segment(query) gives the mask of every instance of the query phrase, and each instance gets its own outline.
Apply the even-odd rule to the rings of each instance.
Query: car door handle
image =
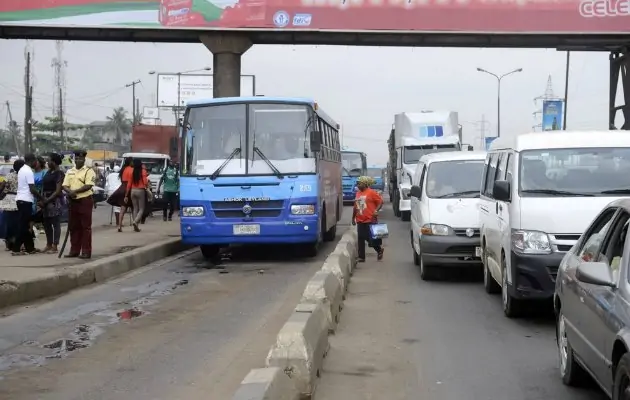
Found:
[[[498,211],[502,212],[503,210],[503,209],[502,205],[498,205]]]
[[[497,203],[495,203],[495,213],[499,214],[498,213],[499,209],[499,204]]]

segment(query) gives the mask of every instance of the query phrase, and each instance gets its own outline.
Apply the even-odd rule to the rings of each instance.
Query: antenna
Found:
[[[53,108],[54,112],[60,113],[58,111],[66,108],[66,68],[69,64],[63,58],[63,47],[64,49],[63,41],[58,40],[56,43],[56,56],[52,59],[51,66],[53,68],[54,72]]]

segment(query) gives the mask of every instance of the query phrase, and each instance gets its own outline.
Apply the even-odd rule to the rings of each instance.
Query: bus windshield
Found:
[[[184,173],[192,175],[265,175],[299,173],[316,173],[314,154],[310,150],[309,136],[311,127],[312,109],[305,105],[280,103],[242,103],[239,104],[213,105],[190,108],[188,113],[185,136]],[[218,174],[215,172],[225,163]]]
[[[382,169],[380,168],[368,168],[368,176],[375,178],[381,178],[382,176]]]
[[[342,152],[342,176],[358,176],[364,174],[366,169],[366,163],[362,153],[352,152]]]

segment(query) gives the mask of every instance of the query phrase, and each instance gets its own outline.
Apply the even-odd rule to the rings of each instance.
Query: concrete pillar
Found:
[[[241,56],[253,45],[247,36],[232,34],[217,33],[215,34],[204,35],[200,37],[201,42],[213,53],[213,70],[214,80],[213,95],[215,98],[224,97],[236,97],[240,96]]]

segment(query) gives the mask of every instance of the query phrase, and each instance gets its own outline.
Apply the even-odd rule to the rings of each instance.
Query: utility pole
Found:
[[[567,51],[566,61],[565,84],[564,100],[563,121],[563,130],[567,130],[566,126],[568,105],[568,94],[569,80],[570,58],[570,51]]]
[[[27,51],[26,56],[25,81],[24,79],[25,87],[25,114],[24,118],[25,148],[25,153],[31,153],[33,149],[32,146],[32,89],[30,76],[31,74],[31,53]]]
[[[61,145],[63,150],[66,150],[65,140],[64,135],[65,121],[63,105],[63,88],[59,86],[59,107],[58,114],[60,125],[59,131],[60,133]]]
[[[136,123],[136,85],[141,83],[141,80],[138,80],[134,81],[129,84],[125,85],[125,87],[132,87],[132,125],[135,125]]]

